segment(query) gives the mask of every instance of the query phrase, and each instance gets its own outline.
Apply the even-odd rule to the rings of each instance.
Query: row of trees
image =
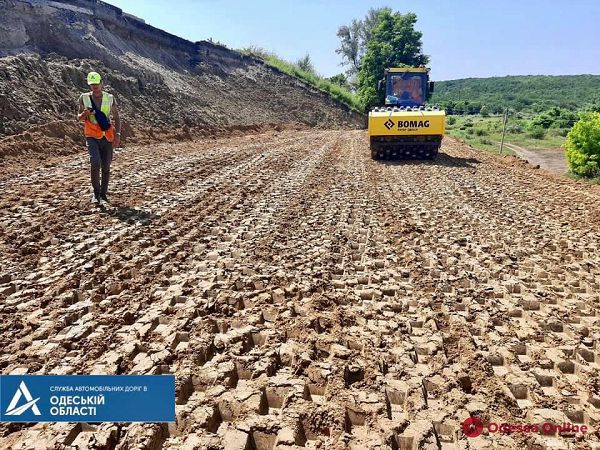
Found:
[[[546,129],[551,128],[568,128],[572,127],[578,118],[577,112],[562,108],[554,107],[541,112],[533,117],[531,121],[532,126],[534,126]],[[489,106],[481,104],[477,102],[457,102],[450,101],[439,103],[449,115],[480,115],[484,117],[491,115],[498,115],[504,113],[505,109],[498,105]],[[511,114],[517,113],[522,116],[519,112],[509,108]]]
[[[595,104],[600,104],[600,75],[576,75],[574,76],[514,76],[483,78],[474,78],[445,81],[438,81],[432,101],[439,104],[456,103],[467,101],[502,110],[508,108],[519,112],[540,113],[552,108],[557,107],[574,111],[588,109]]]
[[[572,126],[577,117],[578,111],[591,112],[600,112],[600,101],[597,103],[589,103],[575,110],[554,106],[550,106],[546,108],[536,108],[532,110],[521,110],[509,107],[507,108],[514,113],[523,113],[526,115],[536,114],[539,118],[539,125],[545,128],[564,128]],[[448,115],[474,115],[478,114],[484,117],[491,115],[498,115],[503,113],[507,107],[499,104],[488,105],[475,101],[450,101],[436,102],[436,104],[442,107]]]
[[[497,105],[490,106],[484,105],[479,102],[461,101],[455,101],[451,100],[446,102],[436,102],[436,104],[444,108],[447,114],[452,115],[469,115],[480,114],[484,116],[487,116],[491,114],[500,114],[505,110]]]

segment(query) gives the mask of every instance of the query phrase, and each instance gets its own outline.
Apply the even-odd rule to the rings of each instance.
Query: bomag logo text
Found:
[[[422,121],[424,120],[408,120],[404,121],[399,121],[398,124],[398,128],[426,128],[430,126],[430,121],[428,120]]]

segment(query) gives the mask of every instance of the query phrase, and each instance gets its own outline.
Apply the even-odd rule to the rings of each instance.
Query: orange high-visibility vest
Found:
[[[85,137],[91,137],[97,139],[102,139],[104,136],[110,142],[114,141],[115,130],[111,123],[109,130],[103,131],[97,121],[93,112],[84,123],[84,133]],[[110,120],[110,113],[114,99],[113,95],[107,93],[103,93],[102,102],[100,109]],[[92,92],[82,94],[82,100],[85,108],[92,108]]]

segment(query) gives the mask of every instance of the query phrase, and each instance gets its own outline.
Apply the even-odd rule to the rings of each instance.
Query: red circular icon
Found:
[[[469,437],[473,438],[478,436],[482,434],[484,425],[481,419],[477,417],[469,417],[464,421],[462,425],[464,434]]]

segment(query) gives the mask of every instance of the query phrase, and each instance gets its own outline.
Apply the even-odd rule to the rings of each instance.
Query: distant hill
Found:
[[[496,113],[507,107],[520,111],[540,112],[556,106],[573,110],[579,109],[591,103],[600,103],[600,75],[549,76],[534,75],[530,76],[513,76],[482,78],[471,78],[436,82],[432,102],[456,108],[460,112],[474,113],[485,104],[490,113]]]

